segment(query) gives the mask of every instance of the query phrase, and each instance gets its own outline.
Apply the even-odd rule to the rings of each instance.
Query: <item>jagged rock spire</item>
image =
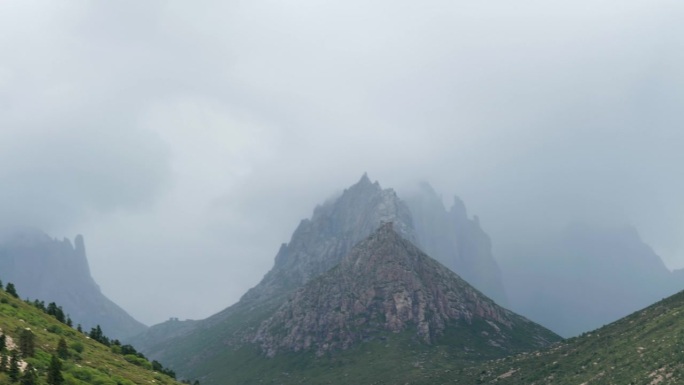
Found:
[[[282,245],[275,259],[274,267],[255,288],[251,289],[242,299],[251,301],[266,298],[298,288],[314,277],[325,272],[339,263],[354,245],[366,237],[384,222],[393,222],[395,230],[410,241],[416,241],[411,215],[408,208],[398,197],[393,189],[383,189],[378,182],[372,183],[365,172],[359,181],[345,190],[337,199],[316,207],[311,218],[302,220],[288,244]]]

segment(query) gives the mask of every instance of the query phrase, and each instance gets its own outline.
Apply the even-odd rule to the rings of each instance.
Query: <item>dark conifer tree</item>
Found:
[[[89,335],[90,338],[96,341],[101,342],[104,336],[101,328],[98,324],[95,328],[91,328]]]
[[[37,385],[38,383],[37,375],[35,370],[32,365],[28,363],[24,371],[24,374],[21,379],[21,385]]]
[[[37,308],[43,311],[43,312],[47,312],[44,301],[40,301],[36,299],[35,301],[34,299],[33,305]]]
[[[56,311],[55,317],[58,321],[64,324],[65,322],[66,324],[66,319],[65,314],[62,307],[60,306],[57,307],[57,313]]]
[[[61,362],[57,356],[52,355],[50,365],[47,372],[47,383],[50,385],[60,385],[64,384],[64,379],[61,370],[62,366]]]
[[[19,298],[19,296],[13,283],[9,282],[8,282],[6,286],[6,287],[5,291],[9,294],[16,298]]]
[[[47,309],[47,314],[54,316],[56,319],[62,323],[65,323],[65,315],[63,310],[61,306],[57,306],[56,303],[52,302],[48,304]]]
[[[62,336],[59,341],[57,347],[57,354],[59,358],[64,360],[68,359],[69,355],[68,347],[65,339]]]
[[[0,351],[0,372],[7,372],[8,368],[8,362],[9,364],[7,352],[5,351]]]
[[[21,351],[23,357],[33,357],[35,353],[35,335],[30,329],[26,328],[21,331],[19,338],[19,348]]]
[[[12,350],[11,352],[10,350],[10,358],[8,372],[10,379],[14,382],[18,381],[20,375],[19,362],[19,355],[17,351],[16,350]]]
[[[6,348],[6,336],[3,334],[1,334],[0,337],[0,351],[4,351]]]

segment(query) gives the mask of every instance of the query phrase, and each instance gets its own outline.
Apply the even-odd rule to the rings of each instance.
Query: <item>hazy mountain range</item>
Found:
[[[565,336],[575,335],[616,320],[682,288],[681,272],[671,272],[632,228],[608,228],[574,223],[557,237],[498,250],[505,257],[495,260],[491,240],[476,217],[469,218],[464,203],[456,196],[448,211],[442,198],[427,183],[399,195],[364,176],[355,184],[314,209],[311,218],[302,220],[288,243],[282,245],[276,255],[273,268],[235,304],[206,319],[197,321],[172,319],[148,329],[106,298],[90,276],[83,239],[57,241],[39,231],[24,229],[4,234],[0,243],[0,280],[15,282],[23,296],[57,302],[77,322],[87,328],[99,324],[113,337],[132,339],[140,349],[188,377],[199,378],[208,383],[245,383],[257,379],[287,383],[305,380],[300,377],[283,376],[279,370],[292,365],[304,367],[297,375],[316,375],[321,368],[355,360],[356,354],[367,354],[370,360],[355,363],[353,376],[366,380],[369,372],[413,376],[426,370],[425,361],[440,365],[452,359],[464,364],[539,348],[559,339],[551,330]],[[401,370],[379,357],[389,354],[386,347],[392,347],[393,359],[418,362],[419,371]],[[510,308],[544,327],[505,309]]]
[[[633,227],[605,227],[577,223],[569,225],[558,237],[543,240],[533,245],[521,245],[517,248],[506,250],[510,255],[500,259],[510,300],[511,308],[550,328],[563,336],[574,336],[612,322],[684,288],[684,281],[678,276],[682,273],[670,271],[648,245],[643,242]]]

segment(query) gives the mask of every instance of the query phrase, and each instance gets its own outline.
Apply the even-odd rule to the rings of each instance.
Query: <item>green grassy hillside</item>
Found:
[[[564,385],[621,384],[642,384],[663,385],[684,383],[684,292],[680,292],[647,308],[599,329],[565,341],[548,350],[529,354],[519,355],[481,365],[468,370],[463,378],[467,383],[540,385],[545,384]],[[441,376],[445,382],[451,376]]]
[[[247,345],[235,349],[227,348],[215,356],[195,365],[193,374],[211,373],[201,379],[203,384],[241,385],[258,384],[288,385],[301,384],[433,384],[445,374],[457,378],[471,368],[483,362],[504,356],[501,350],[485,343],[480,336],[482,332],[491,331],[491,327],[483,322],[477,322],[472,324],[450,325],[447,332],[434,344],[428,345],[416,338],[414,329],[410,328],[400,333],[387,332],[379,333],[371,340],[346,350],[332,352],[319,356],[310,351],[282,353],[268,359],[255,345]],[[514,338],[527,339],[529,330],[520,325]],[[444,383],[454,382],[450,379]]]
[[[9,355],[9,349],[19,350],[22,340],[20,336],[28,327],[33,335],[35,350],[33,357],[22,357],[21,360],[35,368],[38,384],[47,384],[47,372],[53,355],[57,355],[59,340],[64,338],[67,348],[65,358],[61,360],[64,384],[71,385],[97,384],[102,385],[127,385],[148,384],[175,385],[181,383],[168,376],[151,370],[149,362],[139,358],[112,353],[117,347],[108,347],[89,338],[84,334],[66,325],[32,305],[12,296],[3,290],[0,290],[0,334],[6,335],[7,347],[2,354]],[[3,370],[0,374],[0,384],[12,384],[9,372]]]

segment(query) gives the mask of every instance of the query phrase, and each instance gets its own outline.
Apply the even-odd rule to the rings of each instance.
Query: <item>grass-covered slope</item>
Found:
[[[181,384],[167,375],[149,370],[149,362],[113,353],[111,348],[89,338],[84,334],[66,325],[32,305],[13,296],[0,289],[0,334],[7,335],[8,347],[3,354],[8,355],[10,348],[19,349],[21,340],[20,334],[28,328],[33,335],[35,350],[33,357],[21,357],[22,363],[30,364],[36,370],[38,385],[47,384],[47,373],[52,356],[57,354],[58,343],[62,337],[66,341],[68,358],[62,359],[62,372],[64,384],[71,385],[97,384],[102,385],[127,385],[148,384],[173,385]],[[0,372],[0,384],[11,384],[12,380],[7,372]],[[136,361],[138,366],[131,363],[126,360]]]
[[[270,359],[255,345],[246,345],[239,348],[226,348],[217,355],[198,364],[194,369],[193,375],[207,374],[201,378],[202,384],[242,385],[259,384],[287,385],[302,384],[386,384],[436,384],[439,379],[449,384],[464,374],[469,378],[469,369],[492,359],[502,357],[501,350],[485,343],[481,333],[491,331],[491,326],[483,322],[466,325],[454,325],[433,344],[428,345],[415,337],[415,328],[411,327],[400,333],[386,332],[379,333],[371,340],[346,350],[330,352],[318,357],[313,351],[279,353]],[[529,330],[521,328],[515,338],[527,339]]]
[[[594,331],[565,341],[548,350],[530,354],[516,356],[493,362],[468,370],[466,377],[470,383],[513,384],[538,385],[545,384],[563,385],[594,384],[642,384],[663,385],[684,383],[684,292],[680,292],[647,308]],[[450,376],[444,376],[440,379],[447,380]]]
[[[491,353],[486,346],[465,343],[470,349],[455,349],[473,336],[460,334],[447,335],[435,345],[429,346],[418,342],[408,333],[388,333],[383,337],[348,350],[317,358],[311,353],[292,353],[279,355],[267,361],[254,349],[226,350],[218,360],[224,363],[223,369],[214,373],[217,377],[230,378],[229,384],[426,384],[575,385],[625,385],[629,384],[668,385],[684,383],[684,291],[647,308],[592,332],[559,343],[548,349],[491,360]],[[214,367],[219,362],[206,362]],[[471,332],[477,333],[477,326]]]

